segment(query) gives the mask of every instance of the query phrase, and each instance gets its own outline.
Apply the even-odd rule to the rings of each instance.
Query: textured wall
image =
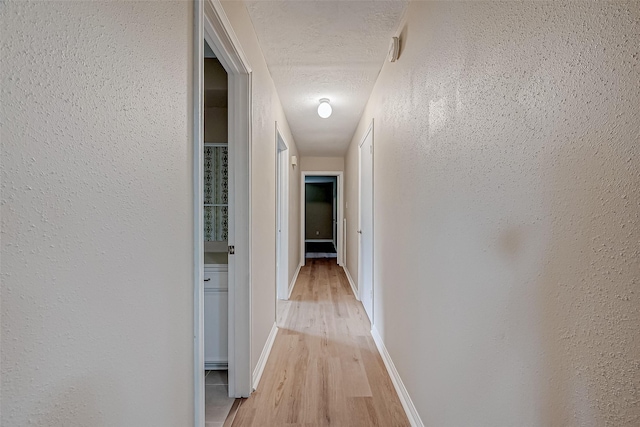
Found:
[[[193,424],[192,159],[191,141],[192,7],[189,2],[19,2],[3,2],[0,15],[2,84],[0,105],[2,154],[1,237],[1,379],[1,425],[5,426],[185,426]]]
[[[344,157],[322,157],[308,156],[304,156],[300,158],[300,171],[344,171]]]
[[[222,4],[252,68],[252,96],[253,108],[252,139],[252,216],[252,249],[251,253],[252,283],[251,295],[252,303],[252,320],[251,365],[253,370],[256,365],[270,331],[275,321],[276,284],[275,279],[275,225],[276,195],[275,190],[276,168],[276,120],[282,136],[289,146],[290,155],[298,155],[296,146],[291,134],[272,80],[267,67],[245,6],[242,2],[229,1]],[[299,176],[292,167],[290,173],[290,250],[289,275],[291,279],[300,262],[300,223],[299,212],[300,201]]]
[[[347,156],[348,219],[357,218],[357,195],[357,145],[371,121],[375,117],[375,323],[424,422],[427,426],[640,426],[640,157],[640,2],[412,2],[402,32],[402,50],[399,62],[384,65]],[[349,244],[348,269],[357,271]],[[355,242],[355,227],[350,227],[349,240]]]

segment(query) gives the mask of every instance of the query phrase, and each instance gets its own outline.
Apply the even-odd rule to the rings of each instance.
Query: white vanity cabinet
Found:
[[[205,369],[227,369],[228,363],[228,266],[225,264],[205,264],[204,273],[204,335],[205,357]]]

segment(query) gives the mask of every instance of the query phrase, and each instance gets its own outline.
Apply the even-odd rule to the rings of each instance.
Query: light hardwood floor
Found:
[[[300,272],[291,298],[278,313],[283,316],[277,336],[259,386],[249,399],[242,402],[233,424],[234,427],[335,426],[410,426],[406,416],[370,333],[370,324],[361,303],[355,299],[342,268],[337,266],[335,259],[310,259]]]

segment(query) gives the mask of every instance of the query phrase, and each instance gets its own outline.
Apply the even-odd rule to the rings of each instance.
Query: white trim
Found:
[[[251,199],[251,162],[252,80],[251,69],[238,40],[219,0],[197,0],[198,5],[202,3],[203,16],[198,17],[197,27],[202,26],[202,36],[214,51],[218,59],[228,74],[229,102],[228,106],[229,152],[229,245],[235,247],[235,254],[229,257],[229,393],[229,397],[248,397],[251,392],[251,292],[251,229],[250,225]],[[196,220],[197,227],[202,228],[202,214]],[[195,52],[199,59],[203,57],[203,48]],[[195,331],[199,333],[195,340],[203,340],[202,331]],[[203,420],[197,425],[203,426],[204,418],[197,415],[196,420]],[[202,85],[198,88],[202,93]]]
[[[278,299],[288,299],[289,252],[289,211],[290,207],[289,188],[289,170],[290,166],[289,155],[289,147],[280,130],[277,122],[275,123],[276,155],[276,250],[276,290]]]
[[[256,366],[255,370],[253,372],[253,378],[252,385],[254,392],[257,388],[259,383],[268,359],[277,334],[278,328],[275,322],[274,323],[271,330],[261,354]]]
[[[411,427],[424,427],[424,425],[399,374],[396,369],[394,364],[375,325],[373,326],[371,332],[372,336],[389,375],[410,423]]]
[[[301,241],[300,247],[301,257],[301,264],[303,267],[306,263],[305,258],[305,201],[305,188],[306,190],[305,179],[308,176],[333,176],[337,177],[337,233],[337,242],[336,246],[337,256],[337,264],[341,266],[344,264],[343,247],[342,243],[343,239],[342,233],[344,213],[343,211],[344,175],[344,171],[301,171],[301,198],[300,203],[301,207],[300,211],[301,213],[300,221],[301,233],[300,237]]]
[[[361,140],[358,147],[358,231],[362,230],[362,146],[370,133],[372,137],[371,145],[373,151],[374,139],[374,122],[372,118],[371,123]],[[363,283],[362,247],[362,233],[358,232],[358,274],[359,284],[358,288],[359,296],[358,300],[363,301],[364,286],[359,286]],[[375,313],[374,306],[375,297],[374,288],[374,275],[372,270],[371,275],[371,283],[372,301],[370,321],[373,325]],[[374,213],[372,210],[372,234],[371,238],[372,250],[372,265],[375,250],[374,241]],[[372,175],[371,179],[372,183],[372,208],[374,203],[373,190],[374,183],[373,170],[374,166],[373,153],[372,151],[372,162],[371,169]]]
[[[220,0],[204,0],[204,37],[216,54],[217,58],[229,74],[231,69],[237,73],[243,73],[248,74],[252,71],[246,56],[227,16]],[[208,40],[207,36],[213,35],[213,33],[207,34],[209,31],[208,25],[218,37]]]
[[[297,268],[289,285],[288,291],[287,300],[290,299],[293,290],[297,280],[299,274],[303,264],[299,264]]]
[[[204,142],[204,90],[204,37],[203,18],[204,14],[202,1],[194,1],[194,12],[193,73],[194,85],[193,102],[193,166],[193,203],[194,215],[193,220],[194,256],[193,311],[194,379],[194,425],[200,427],[205,425],[205,383],[204,374],[205,366],[204,343],[204,224],[203,214],[204,190],[203,162]]]
[[[344,271],[350,285],[353,293],[356,300],[359,300],[359,295],[356,288],[355,284],[351,276],[349,271],[346,266],[347,265],[343,265],[342,267]]]
[[[332,183],[335,181],[329,177],[318,177],[317,179],[309,180],[308,180],[304,183]]]
[[[343,266],[347,266],[347,242],[348,238],[347,221],[346,217],[344,218],[343,219],[343,230],[342,236],[343,238],[342,243],[342,247],[343,255],[342,253],[343,261]],[[356,299],[358,298],[356,295]]]

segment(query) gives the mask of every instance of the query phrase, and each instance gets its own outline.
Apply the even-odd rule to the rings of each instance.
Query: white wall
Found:
[[[222,4],[252,68],[253,110],[252,137],[252,212],[251,216],[252,228],[252,237],[251,264],[252,286],[251,290],[252,310],[251,367],[255,368],[270,331],[275,321],[276,282],[275,278],[276,194],[275,186],[276,174],[276,121],[283,137],[289,146],[290,155],[299,155],[292,137],[270,74],[260,48],[249,16],[243,3],[229,1]],[[300,262],[300,236],[299,209],[300,201],[299,176],[290,165],[290,241],[289,245],[290,261],[290,280]]]
[[[639,389],[640,379],[640,306],[638,286],[640,275],[640,140],[640,46],[638,42],[639,4],[635,2],[517,2],[412,2],[402,32],[402,51],[398,63],[385,63],[347,155],[347,213],[350,223],[357,215],[357,144],[375,117],[374,155],[375,169],[375,324],[426,426],[637,426],[640,421]],[[349,227],[348,269],[357,272],[354,256],[355,228]]]
[[[193,255],[192,132],[192,3],[191,2],[4,2],[0,16],[2,85],[0,106],[2,155],[1,236],[1,425],[6,426],[185,426],[193,424]]]
[[[300,160],[300,171],[344,171],[344,157],[323,157],[307,156],[303,156]]]

